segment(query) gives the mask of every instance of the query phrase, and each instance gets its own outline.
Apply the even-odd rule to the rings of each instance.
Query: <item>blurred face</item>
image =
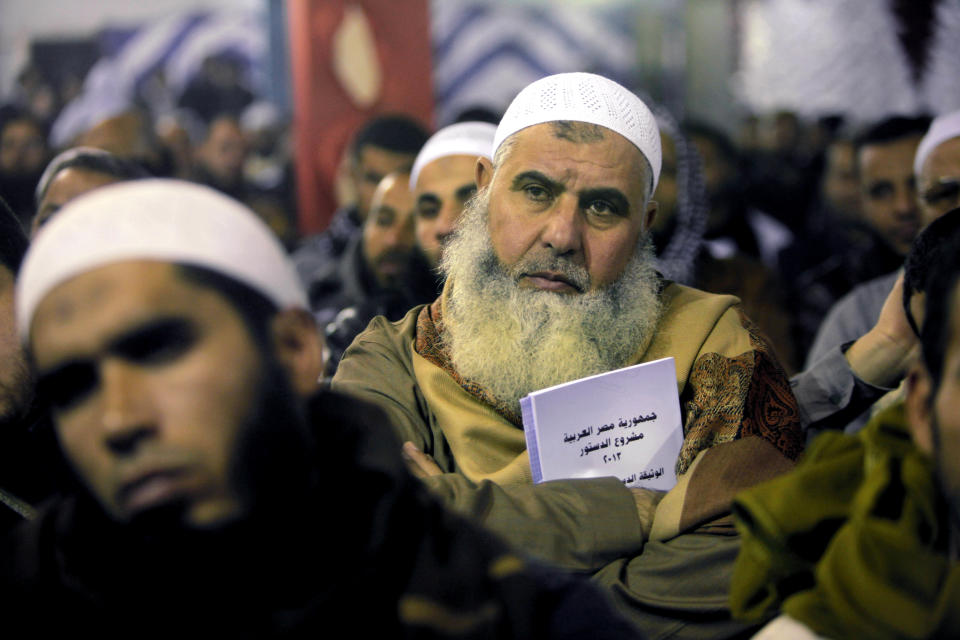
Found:
[[[10,174],[30,174],[42,171],[46,158],[46,147],[42,132],[29,120],[15,120],[7,124],[0,135],[0,171]]]
[[[218,179],[223,182],[228,183],[239,181],[242,176],[243,166],[247,152],[245,140],[241,131],[235,120],[231,118],[218,118],[211,124],[208,136],[199,151],[199,159],[206,169]]]
[[[353,165],[353,175],[358,199],[357,206],[361,217],[365,219],[370,209],[374,192],[383,178],[392,173],[399,172],[409,172],[415,159],[415,154],[398,153],[379,147],[371,145],[365,145],[360,151],[358,160]]]
[[[419,247],[434,268],[439,262],[444,244],[449,238],[466,203],[475,192],[476,156],[455,155],[439,158],[426,165],[418,176],[416,188],[416,236]]]
[[[0,264],[0,426],[4,426],[21,418],[25,415],[32,399],[33,391],[33,380],[17,333],[14,310],[14,276],[10,270]]]
[[[112,518],[123,523],[143,514],[171,509],[184,526],[203,528],[233,520],[249,506],[232,473],[260,389],[263,361],[242,319],[226,299],[212,289],[184,281],[172,264],[148,261],[128,261],[101,267],[74,277],[53,289],[38,306],[30,329],[40,391],[51,406],[61,447],[80,479]]]
[[[856,167],[856,157],[853,144],[848,141],[840,141],[829,145],[826,156],[826,165],[821,188],[824,200],[831,212],[838,214],[847,219],[855,219],[859,216],[860,204],[860,196],[858,179]]]
[[[114,183],[119,181],[116,177],[82,168],[71,167],[59,172],[51,182],[43,199],[39,204],[37,212],[33,219],[31,227],[31,237],[62,207],[75,198],[98,187]]]
[[[932,389],[932,380],[927,372],[921,368],[912,375],[908,386],[907,407],[908,420],[918,446],[935,460],[940,485],[947,499],[955,523],[960,523],[960,467],[956,462],[960,453],[960,298],[954,290],[951,317],[951,333],[944,359],[941,381],[938,389]]]
[[[394,286],[408,274],[414,246],[413,196],[409,189],[409,174],[401,173],[391,175],[384,179],[374,195],[371,210],[363,227],[363,252],[365,260],[381,286],[387,287]]]
[[[916,186],[912,168],[913,159],[921,136],[909,136],[889,143],[868,145],[861,148],[858,157],[860,173],[861,208],[864,219],[883,239],[893,250],[905,256],[922,225],[916,199]]]
[[[960,205],[960,138],[953,138],[938,145],[928,156],[924,162],[918,178],[919,204],[923,225],[925,226],[948,211]]]
[[[646,187],[649,183],[645,161],[637,148],[617,133],[600,128],[603,138],[589,142],[575,142],[557,136],[551,122],[526,128],[517,133],[514,145],[494,175],[485,159],[478,164],[478,185],[490,187],[489,230],[494,251],[504,267],[518,272],[519,287],[565,294],[576,294],[603,289],[621,274],[637,247],[639,236],[650,228],[657,204],[645,201]]]

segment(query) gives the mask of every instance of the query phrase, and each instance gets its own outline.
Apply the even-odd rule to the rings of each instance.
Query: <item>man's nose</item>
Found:
[[[918,210],[916,192],[914,188],[905,187],[896,191],[895,200],[896,211],[903,215],[912,215],[916,214]]]
[[[551,249],[555,255],[564,255],[576,253],[582,249],[583,217],[580,210],[578,199],[572,194],[563,194],[557,200],[551,209],[545,213],[544,227],[541,233],[541,240],[543,244]]]
[[[106,446],[112,451],[119,454],[129,454],[136,450],[141,442],[155,435],[157,430],[157,423],[150,407],[150,402],[145,383],[145,373],[135,366],[116,359],[104,361],[101,366],[101,379],[103,403],[102,418],[102,433]]]

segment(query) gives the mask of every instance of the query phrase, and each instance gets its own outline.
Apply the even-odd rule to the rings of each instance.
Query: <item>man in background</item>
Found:
[[[421,125],[409,117],[401,115],[385,115],[370,120],[357,132],[349,149],[349,186],[355,197],[355,201],[340,208],[334,215],[325,231],[305,239],[292,255],[298,272],[307,290],[326,266],[341,256],[351,238],[358,236],[368,214],[374,192],[382,179],[392,173],[399,171],[410,172],[417,153],[426,141],[428,135]]]
[[[492,159],[492,149],[496,125],[485,122],[462,122],[443,128],[431,137],[417,156],[411,172],[410,185],[416,196],[416,237],[419,248],[433,269],[439,266],[444,244],[448,241],[467,202],[476,192],[475,171],[477,157]]]

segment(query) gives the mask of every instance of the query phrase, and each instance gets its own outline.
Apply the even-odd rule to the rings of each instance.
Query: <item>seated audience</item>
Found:
[[[921,286],[926,293],[919,322],[922,359],[910,369],[905,400],[881,411],[857,434],[826,433],[816,440],[800,465],[791,473],[742,493],[733,506],[744,538],[733,576],[731,603],[736,615],[755,622],[781,613],[758,637],[765,638],[917,638],[954,637],[960,634],[960,567],[955,546],[960,532],[960,479],[956,462],[960,391],[957,373],[960,362],[960,296],[960,233],[954,220],[949,239],[942,244]]]
[[[944,260],[942,253],[953,249],[960,236],[960,209],[955,209],[934,220],[920,233],[907,257],[903,274],[898,278],[886,300],[875,325],[846,348],[832,351],[812,367],[792,378],[791,382],[800,407],[801,420],[808,433],[808,440],[824,430],[857,430],[868,415],[867,410],[873,413],[883,404],[876,401],[884,397],[885,403],[898,396],[894,392],[919,352],[919,324],[917,319],[925,294],[925,282],[930,271]]]
[[[862,166],[861,181],[865,193],[890,192],[884,198],[865,196],[863,207],[877,217],[885,210],[888,219],[904,221],[909,227],[916,216],[921,228],[940,216],[950,205],[951,199],[929,203],[921,196],[917,202],[916,184],[927,185],[924,194],[936,196],[938,192],[929,190],[935,185],[948,185],[951,180],[960,179],[959,148],[950,141],[960,137],[960,119],[950,114],[935,119],[921,141],[913,134],[894,138],[892,142],[867,144],[861,147],[859,155]],[[831,390],[830,394],[837,403],[845,404],[844,397],[848,394],[842,388],[852,389],[854,384],[843,364],[843,352],[856,340],[875,326],[899,274],[898,270],[860,285],[834,305],[818,332],[814,345],[807,358],[806,370],[819,369],[822,373],[817,375]],[[862,415],[853,419],[849,426],[852,431],[863,427],[868,416]],[[891,132],[904,131],[905,124],[901,123],[895,127],[887,125],[883,138]],[[909,214],[907,205],[902,203],[905,198],[913,198],[915,212]],[[902,377],[903,369],[894,371]],[[912,150],[908,158],[904,155],[907,150]],[[901,217],[895,212],[904,209]],[[908,170],[910,178],[902,175]],[[904,170],[905,161],[910,168]]]
[[[11,637],[97,634],[97,638],[160,637],[314,637],[329,634],[337,619],[372,636],[427,638],[532,637],[637,637],[589,585],[531,564],[485,532],[444,511],[404,469],[382,412],[360,401],[317,388],[321,349],[305,294],[280,244],[250,210],[207,187],[165,179],[106,186],[69,204],[38,237],[26,257],[16,291],[19,334],[37,366],[39,394],[52,410],[54,429],[73,483],[66,495],[0,541],[0,600],[11,614],[3,625]]]
[[[414,309],[398,324],[376,318],[345,353],[331,387],[372,402],[384,410],[403,441],[409,466],[449,505],[477,519],[530,554],[593,577],[642,630],[656,637],[733,636],[748,628],[732,620],[726,606],[730,571],[739,543],[729,525],[729,504],[735,491],[789,468],[803,447],[796,406],[783,371],[766,342],[738,309],[736,297],[706,293],[662,280],[655,271],[650,229],[658,207],[652,199],[661,166],[660,138],[652,113],[633,93],[612,81],[592,74],[575,73],[550,76],[527,86],[512,102],[497,129],[492,160],[480,157],[476,166],[477,197],[471,200],[443,254],[444,288],[437,301]],[[626,486],[616,477],[562,480],[533,484],[518,399],[543,387],[667,356],[674,356],[685,438],[674,467],[681,481],[668,493]]]

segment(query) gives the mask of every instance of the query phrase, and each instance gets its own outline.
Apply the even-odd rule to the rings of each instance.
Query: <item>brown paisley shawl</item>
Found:
[[[788,379],[767,341],[755,325],[740,311],[740,321],[749,334],[752,350],[731,358],[715,353],[706,353],[694,362],[682,400],[686,415],[685,438],[676,466],[677,475],[684,473],[699,452],[712,446],[751,435],[759,436],[770,443],[791,460],[797,459],[803,448],[798,405],[789,385]]]

